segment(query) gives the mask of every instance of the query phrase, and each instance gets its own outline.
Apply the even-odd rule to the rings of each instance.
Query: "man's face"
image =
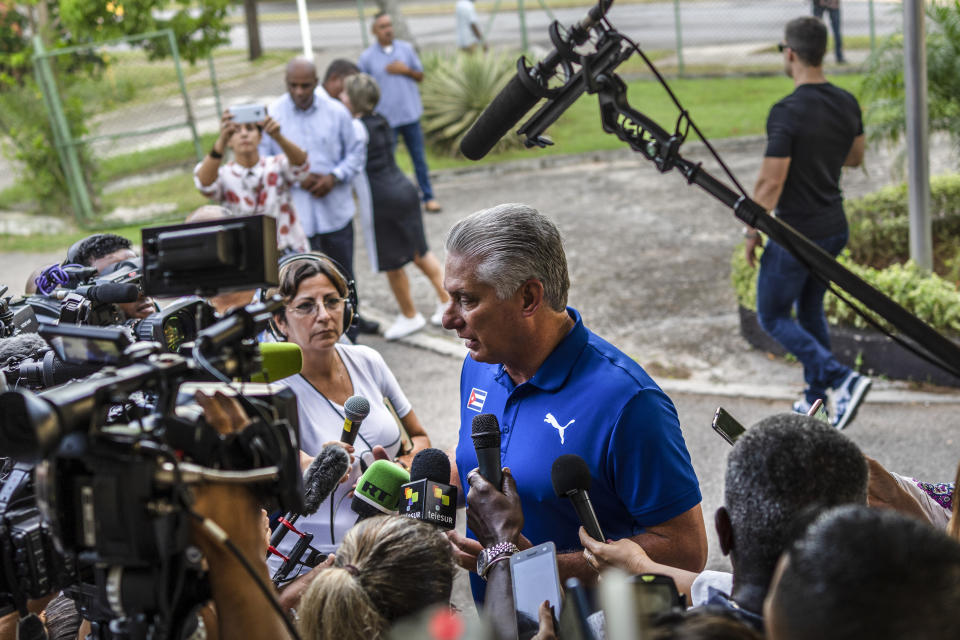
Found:
[[[345,76],[332,76],[323,83],[323,87],[330,97],[340,100],[340,94],[343,92]]]
[[[522,320],[522,298],[519,291],[506,300],[499,299],[494,288],[478,279],[475,273],[475,261],[464,258],[456,254],[448,254],[445,265],[444,286],[451,298],[444,313],[442,324],[445,329],[455,330],[460,338],[464,339],[471,356],[476,362],[493,363],[504,363],[517,355],[516,339],[523,339],[518,335]]]
[[[128,319],[144,319],[157,310],[152,298],[145,297],[141,291],[137,300],[129,303],[117,303],[115,306],[123,312]],[[121,249],[100,258],[94,259],[90,265],[98,269],[98,274],[103,272],[106,268],[113,264],[126,260],[133,259],[137,257],[136,253],[130,249]]]
[[[318,81],[315,71],[304,65],[297,65],[287,70],[286,83],[287,89],[296,107],[303,110],[307,109],[312,106],[314,99],[314,92],[316,89]]]
[[[383,46],[388,46],[393,42],[394,36],[392,20],[389,15],[384,15],[377,19],[373,24],[373,34],[377,39],[379,44]]]

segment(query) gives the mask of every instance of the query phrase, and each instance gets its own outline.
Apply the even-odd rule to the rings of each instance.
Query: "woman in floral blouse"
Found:
[[[299,222],[290,194],[290,187],[308,174],[309,166],[306,152],[280,134],[280,125],[270,117],[259,123],[235,124],[229,111],[225,111],[221,120],[220,134],[211,151],[194,169],[194,182],[202,194],[218,202],[234,215],[241,216],[264,214],[277,219],[277,240],[280,251],[299,252],[309,251],[309,242]],[[264,130],[277,142],[284,153],[276,156],[259,157],[258,146]],[[229,147],[233,153],[233,160],[221,166],[224,151]]]

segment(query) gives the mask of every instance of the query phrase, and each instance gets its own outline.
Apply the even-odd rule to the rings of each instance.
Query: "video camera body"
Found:
[[[0,451],[16,460],[17,484],[0,488],[0,495],[27,495],[25,474],[31,474],[37,503],[16,510],[4,504],[0,526],[0,606],[23,611],[26,599],[60,588],[76,599],[82,614],[93,622],[94,638],[182,638],[195,617],[189,614],[210,597],[201,554],[190,542],[190,484],[212,481],[250,484],[263,504],[294,512],[303,506],[303,486],[299,463],[299,427],[295,397],[291,390],[273,385],[234,385],[232,379],[247,379],[262,367],[256,339],[280,305],[279,297],[246,306],[215,322],[207,303],[192,297],[162,311],[143,333],[163,340],[134,340],[124,328],[42,324],[40,330],[58,359],[98,369],[88,377],[38,392],[17,388],[0,393]],[[273,286],[278,283],[274,219],[263,216],[144,230],[144,292],[149,295],[215,294],[226,290]],[[225,392],[236,394],[252,421],[243,431],[222,437],[179,390],[185,382],[214,382]],[[202,278],[184,254],[199,241],[211,250],[201,253]],[[133,394],[146,398],[148,402],[130,403]],[[19,381],[25,362],[16,363]],[[227,286],[217,288],[218,272]]]

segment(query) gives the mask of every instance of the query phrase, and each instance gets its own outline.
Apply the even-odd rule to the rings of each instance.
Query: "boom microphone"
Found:
[[[95,303],[128,303],[138,301],[140,293],[139,288],[134,284],[105,283],[79,286],[75,289],[58,289],[52,294],[56,299],[62,300],[72,293],[76,293]]]
[[[594,510],[590,501],[588,493],[591,482],[590,470],[583,458],[574,454],[560,455],[554,462],[551,471],[551,479],[554,490],[558,497],[565,497],[570,499],[581,523],[589,535],[596,540],[601,541],[605,540]]]
[[[349,455],[345,449],[338,445],[327,445],[321,451],[304,473],[304,502],[303,510],[298,513],[289,513],[280,520],[270,539],[270,546],[276,549],[289,531],[300,534],[293,525],[302,516],[310,515],[316,512],[325,499],[336,489],[340,480],[349,468]]]
[[[410,477],[406,470],[394,463],[386,460],[376,460],[368,468],[359,479],[351,504],[351,509],[358,514],[358,521],[372,516],[384,514],[396,514],[402,486],[410,481]]]
[[[475,447],[479,470],[480,474],[495,487],[498,491],[502,491],[502,476],[500,443],[501,435],[498,420],[494,414],[479,414],[472,419],[472,439]]]
[[[521,120],[524,116],[538,101],[540,97],[530,86],[538,86],[545,93],[548,81],[564,58],[555,48],[540,62],[532,68],[527,68],[522,57],[518,61],[518,72],[485,109],[461,141],[460,151],[469,160],[481,160],[509,130]],[[587,15],[570,29],[567,45],[571,47],[583,44],[589,36],[589,29],[602,19],[612,0],[602,1],[591,8]]]
[[[353,395],[344,404],[344,409],[345,419],[340,441],[350,445],[354,444],[362,422],[368,415],[370,411],[370,405],[368,400],[363,397],[358,395]]]
[[[410,482],[401,487],[399,514],[429,522],[447,530],[455,528],[457,500],[457,488],[448,484],[451,468],[449,458],[443,451],[433,448],[426,448],[417,453],[411,465]]]

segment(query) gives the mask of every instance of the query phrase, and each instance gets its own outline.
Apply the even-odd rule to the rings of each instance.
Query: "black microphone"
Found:
[[[450,461],[446,453],[436,448],[426,448],[416,454],[410,467],[410,482],[401,486],[399,514],[405,516],[426,521],[448,530],[454,529],[456,520],[457,488],[448,484],[451,471]]]
[[[581,523],[590,536],[599,541],[604,541],[605,539],[588,495],[591,482],[590,471],[585,461],[580,456],[573,454],[560,455],[554,462],[551,471],[551,479],[554,490],[558,497],[565,497],[570,499]]]
[[[327,445],[321,451],[304,473],[304,506],[302,511],[298,513],[289,513],[282,517],[270,540],[271,551],[268,551],[268,557],[279,545],[290,530],[302,536],[293,525],[301,516],[311,515],[316,512],[325,499],[335,490],[344,474],[349,470],[349,455],[344,448],[338,445]]]
[[[69,293],[76,293],[95,303],[128,303],[137,301],[140,294],[139,288],[134,284],[105,283],[79,286],[75,289],[59,289],[54,292],[53,296],[59,300],[63,300]]]
[[[492,414],[479,414],[472,419],[472,437],[476,452],[480,474],[498,490],[502,491],[502,474],[500,445],[501,435],[497,417]]]
[[[363,397],[358,395],[353,395],[344,404],[344,409],[345,419],[340,441],[350,445],[354,444],[362,422],[368,415],[370,411],[370,405],[368,400]]]
[[[531,86],[538,86],[545,95],[548,80],[563,60],[563,56],[555,48],[540,62],[529,70],[524,64],[524,58],[518,59],[518,72],[485,109],[461,141],[460,151],[469,160],[478,160],[484,157],[511,128],[537,103],[541,96],[534,92]],[[568,38],[570,47],[583,44],[589,36],[589,29],[602,19],[611,1],[602,1],[589,10],[588,14],[570,29]]]

